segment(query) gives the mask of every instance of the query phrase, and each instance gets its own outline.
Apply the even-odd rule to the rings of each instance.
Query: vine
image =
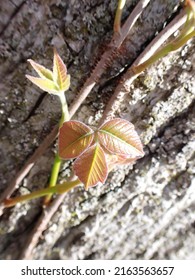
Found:
[[[30,194],[14,198],[7,198],[13,191],[15,187],[12,187],[10,193],[3,197],[3,207],[7,208],[13,206],[18,203],[44,196],[46,196],[44,204],[49,205],[46,211],[51,209],[50,215],[57,206],[63,198],[50,202],[53,194],[64,194],[77,186],[82,185],[87,189],[105,181],[109,172],[116,166],[122,164],[134,164],[140,157],[144,156],[143,147],[139,137],[132,124],[125,120],[113,117],[115,110],[114,103],[119,96],[124,96],[128,90],[131,82],[141,73],[159,59],[182,46],[195,35],[195,5],[193,1],[187,0],[180,26],[173,30],[169,36],[179,28],[185,22],[183,28],[174,40],[165,44],[162,48],[153,51],[149,58],[143,56],[137,59],[127,72],[123,76],[104,112],[103,116],[97,129],[93,130],[85,124],[75,120],[69,120],[78,109],[96,83],[97,83],[106,67],[110,66],[111,62],[116,50],[120,47],[142,10],[147,5],[149,1],[140,1],[141,5],[137,6],[122,28],[120,27],[121,11],[116,18],[113,39],[111,40],[110,47],[103,55],[82,89],[69,110],[66,102],[65,91],[70,87],[70,77],[67,73],[66,67],[56,50],[54,50],[53,71],[48,70],[43,66],[29,59],[30,63],[39,76],[38,78],[27,75],[28,79],[42,89],[51,94],[57,95],[60,99],[62,107],[62,115],[58,127],[51,133],[49,141],[39,155],[39,157],[59,132],[59,150],[56,154],[52,170],[48,187]],[[73,165],[73,176],[61,184],[57,184],[58,176],[62,159],[76,159]],[[21,181],[30,169],[28,166],[25,170],[17,183]],[[34,244],[38,241],[39,235],[34,235],[35,240]],[[120,6],[123,1],[119,1]],[[43,229],[42,227],[39,234]]]

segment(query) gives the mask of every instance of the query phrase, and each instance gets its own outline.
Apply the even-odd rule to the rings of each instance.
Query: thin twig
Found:
[[[100,125],[101,124],[107,119],[112,118],[115,114],[126,94],[129,93],[130,87],[133,82],[141,73],[136,74],[133,70],[134,67],[142,63],[152,56],[161,45],[175,32],[185,23],[187,16],[185,10],[182,10],[179,15],[175,17],[173,21],[164,28],[152,41],[138,57],[123,76],[122,76],[121,80],[116,88],[105,109],[102,117],[100,121]]]
[[[61,204],[63,201],[67,193],[63,193],[63,194],[57,196],[49,206],[45,207],[34,228],[31,232],[19,257],[21,259],[30,259],[31,257],[32,250],[34,249],[38,242],[40,237],[42,234],[44,230],[46,230],[48,224],[52,217],[58,209]],[[73,181],[76,178],[74,174],[73,174],[69,177],[69,181]]]
[[[110,62],[110,58],[111,58],[115,50],[119,48],[129,33],[131,29],[142,12],[143,10],[148,4],[151,0],[141,0],[136,6],[126,21],[121,29],[121,34],[114,34],[110,44],[109,43],[108,49],[102,56],[100,60],[91,75],[86,81],[79,94],[75,99],[75,100],[70,107],[70,119],[74,115],[82,103],[86,98],[94,87],[104,71]],[[16,175],[9,185],[2,194],[0,198],[0,203],[6,198],[8,198],[19,185],[31,169],[36,161],[46,150],[52,143],[56,137],[58,130],[58,126],[55,126],[51,132],[47,136],[39,146],[33,154],[27,161],[21,169]],[[2,208],[0,208],[1,213]]]
[[[38,242],[40,237],[47,227],[48,224],[52,217],[58,209],[61,204],[63,201],[66,195],[67,194],[61,194],[63,195],[58,195],[51,204],[51,205],[46,207],[43,211],[36,224],[29,236],[21,253],[19,257],[19,259],[31,259],[31,254],[33,249],[34,249]]]

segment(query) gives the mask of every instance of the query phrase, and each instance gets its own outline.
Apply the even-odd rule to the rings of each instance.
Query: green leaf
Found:
[[[54,82],[48,79],[44,79],[35,77],[28,75],[25,76],[30,80],[30,81],[36,85],[41,89],[48,92],[48,93],[55,94],[59,94],[59,90],[57,86],[56,86]]]
[[[67,121],[69,122],[64,122],[59,132],[59,155],[61,158],[68,159],[75,158],[77,157],[85,151],[91,144],[94,138],[94,134],[93,130],[81,122],[77,121]]]
[[[100,183],[104,183],[106,179],[108,174],[108,170],[105,156],[104,151],[99,144],[95,144],[88,149],[78,158],[76,160],[74,163],[74,170],[80,181],[84,184],[86,189],[89,189],[87,188],[97,185],[100,181]]]
[[[51,71],[43,66],[37,63],[30,59],[28,59],[28,61],[40,77],[44,79],[48,79],[52,81],[53,81],[53,75],[52,71]]]
[[[127,121],[122,119],[116,118],[105,123],[97,130],[98,140],[101,145],[107,150],[111,153],[121,155],[132,158],[138,157],[142,157],[144,155],[143,150],[142,144],[138,135],[134,128],[134,125]]]
[[[67,75],[67,70],[66,65],[65,65],[55,49],[54,50],[53,68],[53,78],[54,80],[58,85],[61,91],[65,91],[69,88],[70,84],[70,75]]]

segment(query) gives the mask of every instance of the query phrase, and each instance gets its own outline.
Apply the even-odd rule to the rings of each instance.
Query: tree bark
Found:
[[[32,259],[195,259],[195,152],[195,91],[194,40],[178,51],[170,54],[144,72],[132,85],[130,91],[120,105],[116,115],[131,121],[135,126],[144,144],[145,156],[133,166],[117,167],[109,176],[104,185],[92,188],[86,192],[81,186],[67,194],[61,206],[52,218],[40,241],[32,253]],[[41,91],[26,80],[25,73],[33,73],[27,63],[28,57],[47,67],[52,68],[53,46],[57,47],[59,53],[66,64],[71,77],[71,87],[67,95],[69,105],[74,100],[79,89],[92,70],[105,49],[111,37],[117,0],[59,1],[46,0],[38,1],[14,1],[2,1],[0,13],[0,71],[1,75],[0,94],[0,169],[1,193],[6,188],[28,158],[57,123],[60,117],[60,104],[56,98]],[[88,125],[96,126],[108,101],[120,79],[121,71],[124,71],[162,28],[168,22],[179,12],[180,4],[178,0],[151,0],[118,52],[112,65],[105,73],[73,118],[84,122]],[[42,201],[38,199],[6,210],[0,220],[0,259],[18,259],[29,235],[40,214]],[[42,188],[47,185],[56,147],[55,144],[38,160],[14,195],[18,195]],[[124,21],[138,1],[127,1],[123,15]],[[65,162],[62,167],[59,181],[70,172],[70,162]]]

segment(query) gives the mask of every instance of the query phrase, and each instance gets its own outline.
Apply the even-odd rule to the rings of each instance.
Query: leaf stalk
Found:
[[[116,32],[120,33],[121,31],[121,22],[122,12],[126,2],[126,0],[118,0],[118,4],[115,16],[114,23],[114,32]]]
[[[77,179],[78,180],[73,181],[65,182],[61,184],[55,185],[57,186],[49,187],[44,189],[38,190],[29,194],[13,198],[4,200],[4,204],[5,208],[11,207],[17,204],[17,203],[26,202],[26,201],[45,196],[49,194],[49,195],[58,194],[62,194],[67,192],[79,185],[82,183]]]
[[[195,17],[194,12],[193,14],[191,10],[190,12],[187,6],[186,10],[187,16],[188,14],[187,19],[183,29],[181,31],[179,36],[171,42],[166,45],[158,51],[148,59],[142,63],[133,67],[133,71],[135,74],[139,74],[158,60],[162,58],[172,51],[175,51],[187,43],[188,40],[195,36],[194,15]]]

